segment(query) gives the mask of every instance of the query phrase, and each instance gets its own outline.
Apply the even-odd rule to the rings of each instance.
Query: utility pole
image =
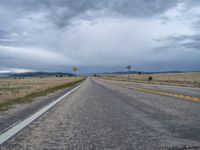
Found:
[[[129,65],[125,67],[128,69],[128,80],[130,80],[130,75],[131,65]]]

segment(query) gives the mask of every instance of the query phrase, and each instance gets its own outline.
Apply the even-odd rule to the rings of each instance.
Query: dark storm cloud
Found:
[[[9,68],[27,68],[40,69],[61,70],[67,65],[71,65],[75,64],[85,66],[84,69],[91,68],[98,66],[111,68],[115,66],[123,66],[132,63],[147,69],[155,68],[159,69],[163,67],[156,64],[171,64],[172,69],[177,67],[184,63],[185,57],[191,65],[196,66],[200,65],[197,59],[198,55],[200,32],[199,28],[200,22],[200,14],[198,9],[200,2],[193,0],[0,0],[0,67]],[[195,53],[187,57],[190,53],[184,49],[195,50]],[[180,59],[176,59],[179,55]],[[177,66],[172,65],[177,63]],[[147,64],[151,64],[149,67]]]
[[[168,46],[164,46],[170,48],[185,48],[193,50],[197,50],[200,51],[200,34],[195,34],[197,35],[186,35],[172,36],[162,39],[158,39],[158,41],[166,42]],[[165,49],[164,49],[162,50],[167,50]]]
[[[39,33],[52,27],[47,26],[41,29],[33,24],[28,25],[24,27],[20,23],[24,21],[26,24],[27,21],[32,22],[38,22],[42,24],[53,24],[58,28],[62,28],[70,24],[70,21],[75,18],[81,16],[88,11],[92,11],[105,10],[107,14],[104,15],[108,16],[113,14],[117,14],[129,17],[151,17],[159,14],[174,6],[178,3],[178,0],[171,1],[155,0],[124,0],[120,1],[114,0],[4,0],[0,2],[0,24],[1,28],[0,35],[0,45],[21,45],[21,41],[23,40],[23,44],[29,44],[28,36],[23,35],[23,30],[34,30]],[[37,13],[41,13],[43,17],[39,18],[33,18],[39,16]],[[18,35],[13,36],[13,33],[15,33]]]
[[[162,39],[158,39],[162,42],[166,42],[167,44],[166,48],[167,47],[176,48],[184,48],[192,50],[200,50],[200,12],[200,1],[196,0],[186,0],[181,3],[184,4],[184,8],[182,8],[180,16],[174,18],[177,20],[179,20],[180,18],[181,21],[186,20],[188,20],[187,24],[190,24],[193,31],[193,34],[189,35],[174,35],[166,37]]]
[[[10,34],[4,31],[1,31],[0,29],[0,39],[4,39],[7,38],[7,35]]]
[[[193,49],[200,51],[200,43],[198,42],[187,42],[189,43],[185,43],[180,46],[182,46],[186,48],[192,49],[195,50]]]
[[[20,42],[24,35],[22,35],[23,30],[27,30],[37,28],[33,25],[28,26],[28,24],[25,28],[21,25],[17,25],[23,21],[22,19],[26,19],[25,21],[39,22],[42,24],[52,24],[59,28],[66,27],[64,26],[69,25],[71,20],[77,17],[81,16],[88,11],[92,11],[105,10],[107,14],[104,14],[107,16],[118,13],[117,14],[129,17],[151,17],[159,14],[174,6],[178,3],[178,0],[169,1],[157,0],[123,0],[119,1],[115,0],[4,0],[0,2],[0,10],[1,8],[0,15],[0,24],[1,28],[0,35],[0,44],[4,45],[9,44],[7,45],[12,45],[16,44],[20,45]],[[36,20],[34,14],[38,15],[39,11],[43,16]],[[38,29],[38,33],[44,30],[48,30],[49,26],[43,29]],[[20,35],[17,37],[13,37],[12,33],[16,33]],[[25,37],[22,41],[27,42],[28,37]]]
[[[155,15],[159,14],[174,6],[178,3],[178,0],[169,1],[157,0],[123,0],[119,1],[115,0],[16,0],[8,0],[4,1],[0,1],[0,5],[5,7],[9,11],[16,11],[16,17],[28,13],[33,13],[39,11],[43,11],[47,13],[46,16],[46,21],[54,22],[57,26],[62,27],[68,24],[72,18],[78,17],[80,16],[87,11],[91,10],[94,11],[98,10],[105,9],[108,11],[108,15],[113,13],[117,13],[131,17],[151,17]]]

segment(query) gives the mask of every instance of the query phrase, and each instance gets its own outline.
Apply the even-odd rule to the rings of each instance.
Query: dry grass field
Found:
[[[57,77],[51,77],[41,78],[36,77],[32,78],[19,79],[9,78],[0,78],[0,105],[16,99],[19,98],[24,97],[31,94],[31,93],[35,93],[49,89],[56,87],[60,86],[58,85],[63,85],[75,81],[75,78],[73,77],[61,77],[63,78]],[[84,78],[82,77],[77,77],[76,80],[80,80]]]
[[[130,77],[130,81],[142,82],[149,83],[163,84],[172,85],[184,86],[193,87],[200,87],[200,72],[196,72],[194,73],[172,73],[154,74],[140,74],[142,75],[136,74],[131,74]],[[116,78],[122,80],[128,80],[128,75],[113,75],[109,77],[111,77]],[[150,82],[149,79],[150,75],[152,78],[152,80]]]

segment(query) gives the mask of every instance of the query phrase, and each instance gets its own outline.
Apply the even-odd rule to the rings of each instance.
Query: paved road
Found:
[[[69,91],[77,86],[78,84],[72,87],[68,88],[67,88],[63,90],[62,89],[55,92],[49,94],[45,96],[36,98],[33,102],[29,103],[21,104],[17,105],[14,109],[12,109],[7,112],[1,112],[0,117],[0,134],[7,130],[7,129],[12,127],[15,123],[21,120],[23,120],[27,118],[33,114],[34,113],[35,113],[48,104],[52,102],[56,99],[60,97]]]
[[[174,149],[181,148],[200,149],[200,103],[189,101],[158,95],[146,93],[118,86],[117,84],[110,84],[109,82],[102,80],[88,78],[77,91],[66,98],[45,114],[34,122],[28,127],[7,142],[2,145],[0,149],[140,149],[144,150],[151,149]]]
[[[177,86],[160,85],[144,83],[128,82],[123,81],[107,80],[103,80],[111,84],[123,85],[134,86],[135,86],[148,89],[159,90],[172,93],[187,95],[187,96],[200,97],[200,88],[185,87]]]

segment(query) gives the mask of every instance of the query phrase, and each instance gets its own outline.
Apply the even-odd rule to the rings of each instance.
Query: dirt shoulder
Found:
[[[5,111],[1,111],[0,114],[0,133],[1,133],[10,128],[16,123],[18,122],[16,121],[22,120],[26,118],[32,114],[36,112],[45,106],[61,96],[75,87],[81,83],[81,82],[78,83],[70,87],[64,89],[60,89],[48,94],[47,95],[38,97],[33,99],[32,102],[22,103],[21,103],[14,105]]]
[[[64,82],[59,82],[59,84],[53,84],[47,87],[45,86],[41,86],[40,90],[35,90],[30,88],[30,89],[28,88],[29,93],[28,93],[24,95],[19,96],[20,94],[18,95],[13,93],[11,97],[13,98],[11,98],[6,100],[0,101],[0,111],[4,111],[8,109],[14,105],[24,103],[31,102],[35,100],[33,99],[41,96],[45,96],[50,93],[52,93],[58,90],[68,88],[73,86],[84,80],[84,78],[78,78],[76,81],[72,80],[62,81]],[[11,89],[7,89],[8,92]],[[1,96],[0,98],[2,98]]]
[[[128,79],[128,75],[115,75],[105,76],[102,78],[113,80],[123,81],[132,82],[144,83],[151,84],[168,85],[175,86],[192,87],[200,88],[200,73],[175,73],[171,74],[168,73],[164,74],[140,74],[142,75],[135,74],[130,74]]]

